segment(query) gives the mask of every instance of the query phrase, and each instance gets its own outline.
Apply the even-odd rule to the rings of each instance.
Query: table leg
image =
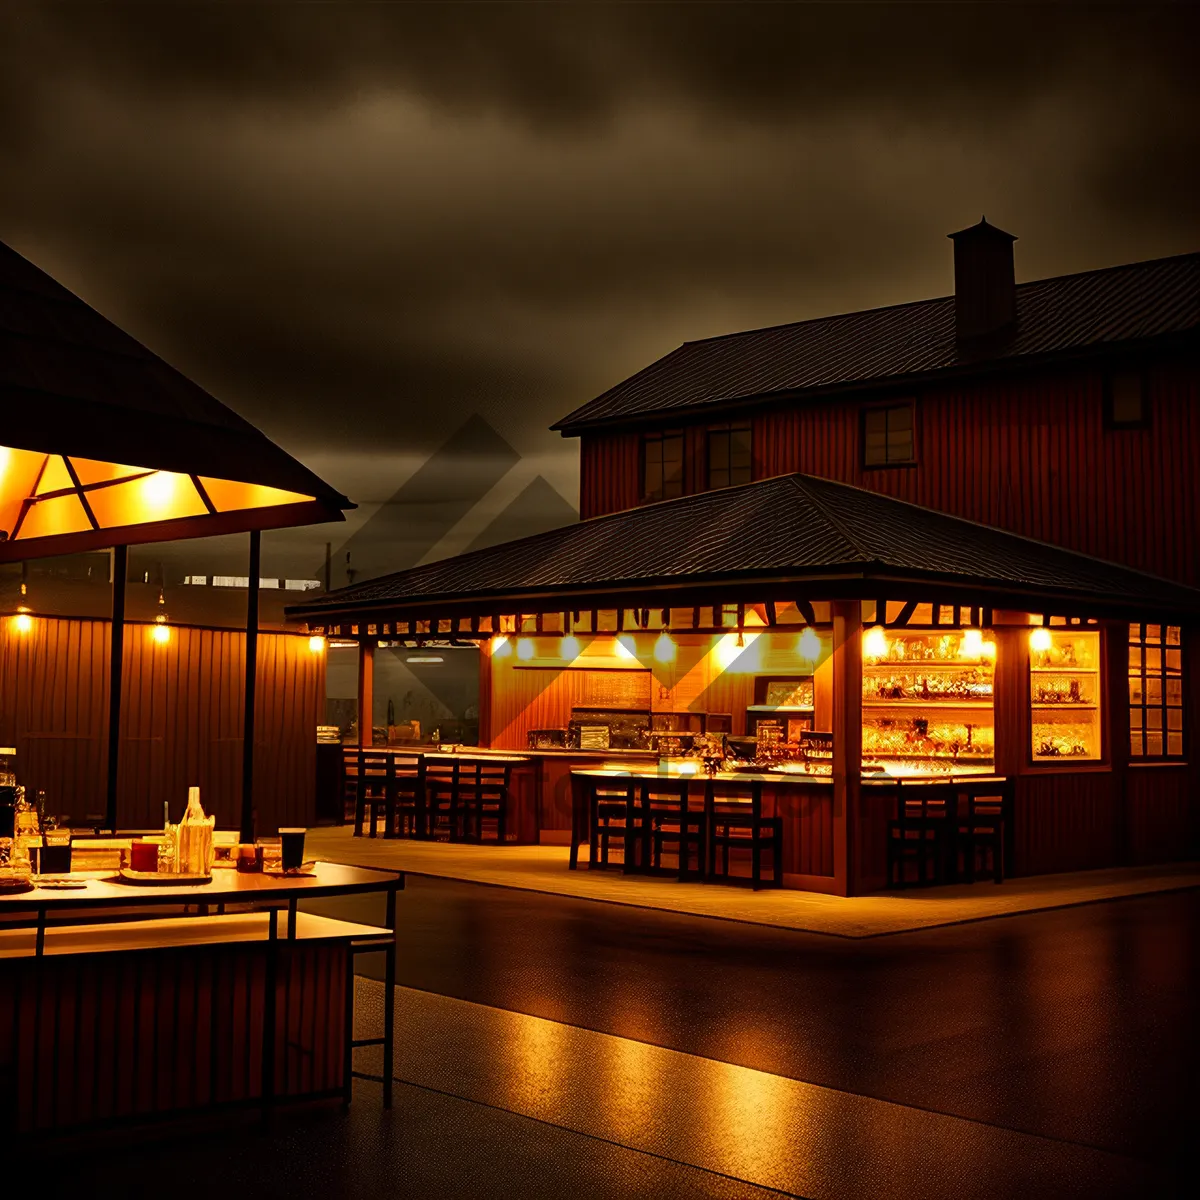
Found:
[[[390,888],[387,893],[386,924],[392,935],[386,950],[384,1032],[383,1043],[383,1108],[392,1108],[394,1065],[394,1012],[396,973],[396,889]]]

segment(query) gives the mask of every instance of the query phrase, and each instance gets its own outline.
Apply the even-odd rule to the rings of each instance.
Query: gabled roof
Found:
[[[62,456],[88,464],[115,464],[128,473],[134,469],[206,478],[220,483],[253,485],[272,512],[266,524],[294,524],[341,519],[341,511],[354,505],[251,425],[9,247],[0,242],[0,403],[4,414],[0,445],[11,451]],[[255,505],[236,500],[241,517],[221,520],[234,502],[231,492],[229,504],[211,496],[219,525],[255,528]],[[98,544],[139,540],[138,536],[109,538]],[[71,470],[65,458],[52,469]],[[281,511],[294,502],[289,515]]]
[[[597,517],[538,535],[420,566],[349,587],[287,610],[290,617],[317,621],[342,613],[443,607],[492,613],[498,603],[565,594],[581,596],[707,585],[826,581],[851,597],[854,583],[935,583],[985,591],[1015,600],[1053,599],[1067,604],[1148,611],[1200,611],[1200,592],[1110,563],[847,485],[802,474],[791,474]]]
[[[1017,328],[1012,340],[984,360],[959,358],[955,334],[955,302],[952,296],[851,313],[688,342],[563,418],[553,427],[570,434],[590,425],[613,423],[657,413],[682,412],[774,394],[859,386],[959,369],[974,370],[1033,357],[1079,352],[1166,336],[1193,333],[1200,327],[1200,252],[1024,283],[1017,287]]]

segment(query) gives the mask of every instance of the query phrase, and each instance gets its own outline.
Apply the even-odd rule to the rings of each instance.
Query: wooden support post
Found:
[[[491,723],[493,679],[492,639],[480,640],[478,649],[479,657],[478,736],[478,744],[483,747],[490,747],[492,735]]]
[[[1133,843],[1134,834],[1129,803],[1130,711],[1127,701],[1129,690],[1129,622],[1105,621],[1101,627],[1101,659],[1108,702],[1105,711],[1107,715],[1103,751],[1110,764],[1114,822],[1113,827],[1115,862],[1123,867],[1134,863]]]
[[[358,683],[358,728],[360,748],[370,748],[373,743],[373,702],[374,680],[374,661],[375,643],[362,635],[359,642]]]
[[[112,559],[110,650],[110,662],[106,807],[105,823],[108,830],[115,833],[117,828],[117,795],[120,739],[123,661],[124,621],[128,548],[123,545],[112,548]]]
[[[833,820],[835,893],[851,896],[858,891],[858,824],[861,787],[862,708],[861,603],[857,600],[832,602],[833,631]]]
[[[255,835],[255,817],[253,788],[257,659],[257,643],[259,619],[259,582],[261,571],[261,531],[255,530],[250,532],[247,616],[245,647],[245,665],[242,792],[240,836],[243,843],[253,843]]]

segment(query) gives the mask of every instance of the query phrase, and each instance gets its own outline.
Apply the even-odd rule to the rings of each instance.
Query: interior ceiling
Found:
[[[190,518],[200,519],[312,501],[311,496],[262,485],[0,446],[0,541],[35,543],[41,539],[135,528],[140,525]]]

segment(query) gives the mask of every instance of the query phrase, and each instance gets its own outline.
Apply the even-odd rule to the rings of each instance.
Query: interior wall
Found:
[[[798,632],[745,631],[741,648],[734,632],[721,636],[674,633],[675,658],[665,663],[655,659],[656,633],[633,634],[633,654],[619,653],[615,636],[581,637],[581,654],[569,662],[562,659],[560,637],[528,637],[532,656],[523,660],[514,652],[491,657],[491,692],[492,746],[505,749],[524,749],[530,729],[565,728],[573,707],[589,705],[635,708],[645,705],[655,712],[687,711],[731,713],[735,735],[745,733],[745,709],[754,702],[754,681],[757,676],[788,677],[816,672],[816,728],[829,730],[832,713],[828,634],[823,635],[821,655],[815,664],[801,658],[797,649]],[[601,684],[603,675],[629,677],[625,688]]]

